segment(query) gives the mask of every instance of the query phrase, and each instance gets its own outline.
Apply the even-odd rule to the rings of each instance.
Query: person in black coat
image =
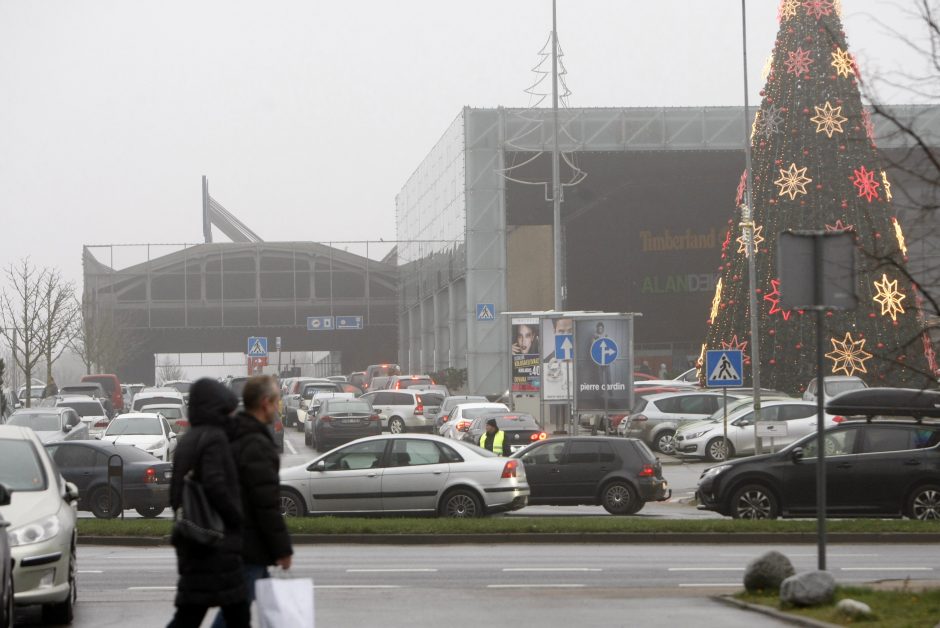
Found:
[[[174,533],[172,541],[176,548],[179,577],[175,601],[176,613],[168,628],[198,628],[210,607],[220,606],[230,628],[242,628],[250,626],[250,605],[243,577],[241,553],[242,537],[242,510],[235,465],[229,445],[226,429],[237,406],[237,399],[230,390],[215,380],[201,378],[190,388],[189,419],[192,428],[180,441],[175,454],[170,495],[171,507],[176,511],[181,506],[183,479],[190,470],[194,470],[194,477],[202,483],[207,499],[225,523],[225,536],[221,543],[213,547],[197,544]]]
[[[254,598],[255,581],[269,576],[267,568],[275,564],[286,570],[290,568],[293,554],[289,532],[280,511],[279,454],[269,427],[277,418],[279,410],[280,390],[272,376],[257,376],[247,380],[242,392],[245,411],[237,414],[229,434],[232,451],[238,473],[244,517],[242,555],[244,563],[244,575],[250,601]],[[223,628],[230,626],[220,612],[211,628]]]

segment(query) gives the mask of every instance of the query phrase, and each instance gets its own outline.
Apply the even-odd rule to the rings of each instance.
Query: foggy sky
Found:
[[[395,237],[394,195],[463,107],[527,106],[532,67],[550,29],[550,0],[276,0],[268,2],[181,0],[0,0],[0,232],[3,236],[0,266],[29,254],[39,264],[56,266],[80,284],[82,244],[198,242],[202,240],[200,175],[209,175],[212,195],[266,240],[359,240]],[[740,1],[734,0],[559,0],[559,39],[564,50],[573,107],[740,105],[742,101]],[[897,6],[883,0],[844,0],[846,32],[865,74],[921,63],[878,23],[911,33],[914,26]],[[751,104],[757,104],[761,69],[777,34],[777,0],[748,0]],[[886,101],[905,102],[909,99],[889,93]]]

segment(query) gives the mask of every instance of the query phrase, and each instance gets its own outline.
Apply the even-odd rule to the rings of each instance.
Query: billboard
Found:
[[[573,370],[574,318],[543,318],[541,327],[542,385],[542,400],[547,403],[567,403],[574,393],[572,388]]]
[[[511,391],[516,392],[538,392],[540,388],[541,363],[539,318],[535,317],[511,318],[511,337],[510,341],[511,351],[512,376]]]
[[[593,411],[630,411],[633,389],[633,318],[606,318],[578,318],[575,323],[575,404],[578,412]]]

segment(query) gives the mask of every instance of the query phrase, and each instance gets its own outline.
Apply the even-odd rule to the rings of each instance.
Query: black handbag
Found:
[[[224,538],[224,523],[220,515],[207,499],[204,488],[195,475],[195,467],[186,473],[183,479],[181,508],[177,509],[174,526],[175,532],[181,537],[200,545],[211,547],[219,544]],[[200,434],[200,439],[197,443],[197,460],[196,467],[201,454],[199,448],[202,438]]]

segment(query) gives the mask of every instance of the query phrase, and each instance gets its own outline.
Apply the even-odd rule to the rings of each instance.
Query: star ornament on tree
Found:
[[[854,170],[854,175],[852,179],[854,186],[859,190],[858,195],[861,198],[865,198],[869,203],[874,199],[879,198],[877,189],[880,185],[874,178],[874,172],[867,170],[863,165],[858,169]]]
[[[811,51],[802,49],[802,47],[798,47],[796,51],[788,51],[788,57],[784,62],[787,68],[787,72],[799,76],[809,73],[809,65],[814,62]]]
[[[721,300],[722,288],[722,279],[719,277],[716,287],[715,295],[714,295],[711,308],[709,321],[713,322],[717,317]]]
[[[834,225],[826,224],[825,226],[827,232],[837,232],[854,230],[854,225],[845,225],[842,219],[838,219]]]
[[[792,312],[791,310],[785,310],[781,309],[779,303],[780,303],[779,280],[773,279],[771,281],[772,291],[764,296],[764,300],[771,303],[771,308],[768,314],[772,315],[779,312],[784,320],[788,320]]]
[[[802,5],[806,10],[808,14],[816,18],[817,20],[824,16],[831,15],[834,9],[834,6],[831,0],[805,0]]]
[[[894,322],[897,320],[897,314],[906,312],[900,302],[907,297],[897,289],[898,280],[889,281],[885,273],[880,281],[873,282],[878,293],[872,299],[881,305],[881,314],[890,316]]]
[[[798,168],[795,163],[792,163],[788,170],[780,169],[780,178],[774,182],[780,189],[778,196],[788,195],[793,201],[798,194],[807,194],[806,185],[812,182],[812,179],[805,176],[808,167]]]
[[[854,340],[848,331],[843,340],[839,341],[835,338],[830,339],[834,350],[825,356],[833,361],[832,373],[842,372],[846,375],[851,376],[858,372],[867,373],[865,362],[873,356],[864,350],[866,339]]]
[[[751,362],[750,358],[745,351],[749,341],[739,341],[737,335],[735,334],[730,342],[721,341],[722,349],[727,350],[738,350],[742,352],[743,364],[749,365]]]
[[[754,254],[758,254],[758,248],[760,243],[765,241],[765,238],[761,234],[763,226],[757,226],[755,225],[753,233],[752,248]],[[749,252],[747,244],[747,239],[746,234],[743,234],[736,239],[736,241],[739,245],[737,252],[742,253],[747,257],[749,256]]]
[[[780,132],[780,128],[784,122],[782,108],[774,104],[770,104],[759,111],[758,116],[755,121],[755,131],[757,135],[762,136],[765,140],[769,140],[774,135]]]
[[[850,76],[855,74],[855,64],[851,54],[841,48],[837,48],[832,54],[832,60],[831,64],[839,76],[848,78]]]
[[[783,21],[792,17],[796,17],[799,6],[800,8],[801,0],[783,0],[780,5],[778,13],[778,21]]]
[[[828,100],[823,107],[814,106],[817,115],[810,120],[818,125],[816,131],[818,133],[825,132],[829,138],[832,138],[834,132],[843,133],[842,124],[849,119],[841,115],[841,106],[833,108]]]

